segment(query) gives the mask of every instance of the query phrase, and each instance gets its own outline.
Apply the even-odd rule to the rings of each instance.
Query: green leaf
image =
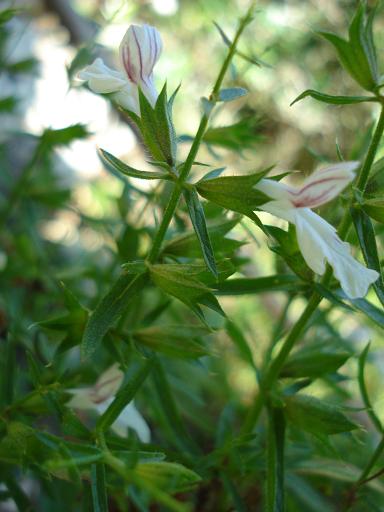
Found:
[[[108,429],[116,420],[123,410],[133,399],[148,375],[153,363],[152,359],[146,359],[141,365],[127,383],[122,385],[122,386],[117,393],[113,401],[102,415],[98,419],[96,426],[97,430],[104,431]]]
[[[35,71],[38,65],[38,61],[35,58],[31,57],[32,58],[27,58],[19,61],[7,64],[6,67],[7,71],[12,74],[23,73],[31,73]]]
[[[141,274],[145,273],[147,270],[147,266],[144,260],[137,260],[139,261],[134,261],[123,263],[122,268],[129,274],[135,274],[133,275]]]
[[[353,18],[349,28],[349,42],[343,39],[334,34],[326,32],[320,32],[319,34],[329,41],[336,48],[341,63],[354,79],[365,89],[369,91],[374,91],[378,83],[378,75],[376,53],[373,38],[372,27],[374,12],[372,12],[368,19],[366,17],[366,6],[361,2]]]
[[[354,307],[354,308],[363,313],[369,318],[382,328],[384,328],[384,314],[383,310],[378,308],[374,305],[365,299],[349,299],[349,301]],[[347,299],[344,295],[343,297]]]
[[[205,266],[200,264],[154,264],[149,267],[152,280],[157,286],[167,293],[177,298],[184,303],[204,322],[204,317],[198,304],[204,305],[225,316],[218,302],[213,295],[208,285],[214,285],[214,278],[211,273],[207,271]],[[223,260],[217,264],[219,281],[226,278],[233,273],[233,268],[231,263],[227,260]]]
[[[207,178],[201,180],[195,185],[199,194],[206,199],[224,208],[246,215],[258,224],[259,222],[254,210],[269,200],[266,195],[253,187],[271,170],[271,167],[260,172],[239,176],[230,176]]]
[[[364,211],[372,218],[378,222],[384,223],[384,199],[376,198],[370,199],[365,199],[361,206]]]
[[[163,161],[173,166],[176,156],[176,139],[175,132],[171,116],[171,111],[172,105],[168,104],[166,87],[166,83],[157,99],[154,109],[140,89],[139,92],[139,98],[141,117],[140,127],[144,141],[154,160]]]
[[[269,409],[268,439],[267,456],[267,510],[271,512],[282,512],[285,510],[284,505],[284,456],[285,432],[285,419],[282,410],[277,408]]]
[[[226,330],[228,334],[231,339],[235,344],[243,360],[249,364],[252,368],[256,369],[251,349],[244,335],[237,325],[233,322],[227,318],[226,325]]]
[[[16,97],[12,96],[8,96],[0,99],[0,113],[9,113],[14,111],[18,103],[18,101]]]
[[[292,355],[290,357],[283,367],[280,373],[280,377],[299,378],[316,378],[329,373],[333,373],[351,357],[351,353],[344,350],[338,350],[334,345],[334,341],[317,344],[314,346],[304,347]]]
[[[101,159],[106,166],[112,167],[112,169],[130,177],[148,180],[159,179],[167,180],[172,179],[171,175],[160,171],[143,171],[135,169],[129,166],[108,152],[102,149],[99,149],[99,154]]]
[[[364,349],[360,355],[358,361],[358,380],[360,392],[365,406],[368,414],[372,422],[380,434],[383,434],[383,427],[380,420],[376,414],[370,400],[367,388],[365,382],[365,368],[366,362],[370,347],[370,341]]]
[[[193,359],[198,358],[209,353],[206,347],[195,339],[204,336],[212,332],[205,327],[190,325],[183,325],[181,326],[153,326],[142,329],[135,330],[132,335],[136,341],[147,346],[153,350],[164,354],[171,357]]]
[[[75,124],[64,128],[55,130],[51,129],[46,129],[42,136],[42,142],[51,149],[58,146],[65,146],[71,143],[76,140],[87,138],[90,134],[87,129],[85,125],[81,124]]]
[[[215,224],[210,224],[207,226],[213,249],[216,255],[226,256],[233,253],[245,243],[234,239],[225,237],[226,234],[237,225],[241,218],[240,216],[237,216],[232,219]],[[163,255],[172,255],[182,257],[197,258],[201,257],[201,248],[194,231],[189,230],[189,231],[175,237],[166,243],[163,249]]]
[[[315,283],[315,289],[324,297],[336,305],[350,311],[352,310],[359,311],[369,318],[382,328],[384,327],[384,315],[383,311],[365,299],[349,299],[341,289],[336,293],[326,288],[319,283]],[[345,302],[346,299],[351,305],[351,306]]]
[[[159,488],[171,493],[177,493],[190,491],[201,481],[201,477],[198,474],[182,465],[177,463],[167,462],[150,462],[146,463],[139,463],[134,469],[135,474],[140,478],[151,482]]]
[[[185,189],[183,193],[188,209],[191,220],[197,237],[199,241],[204,260],[208,268],[216,278],[217,276],[217,271],[215,258],[209,234],[206,224],[205,216],[203,208],[199,200],[196,190],[193,188],[191,189]]]
[[[307,475],[319,476],[323,478],[329,479],[330,482],[339,481],[351,483],[355,484],[361,474],[361,468],[360,468],[348,463],[344,460],[337,460],[325,458],[314,457],[310,460],[298,461],[295,465],[295,471]],[[384,485],[377,479],[366,483],[372,488],[382,494],[384,493]]]
[[[380,302],[384,307],[384,283],[380,263],[376,241],[376,238],[372,222],[367,214],[361,208],[351,208],[350,211],[355,228],[367,267],[377,271],[380,277],[373,283],[373,287]]]
[[[99,463],[91,465],[91,486],[92,494],[93,512],[108,512],[108,504],[106,486],[105,468],[103,463]]]
[[[248,94],[248,92],[245,88],[237,87],[233,87],[235,88],[231,88],[221,89],[218,94],[218,101],[228,102],[231,101],[235,100]]]
[[[331,104],[340,105],[344,105],[360,103],[365,102],[376,102],[380,100],[374,96],[338,96],[325,94],[315,90],[309,89],[299,95],[290,105],[291,106],[297,102],[307,97],[311,97],[321,102]]]
[[[299,292],[305,289],[305,286],[300,279],[294,275],[277,274],[271,276],[256,278],[239,278],[228,280],[217,285],[217,290],[215,293],[218,295],[238,295],[255,294],[272,291],[282,291]]]
[[[340,410],[340,408],[332,404],[327,403],[314,397],[298,394],[284,397],[286,415],[290,422],[298,428],[316,435],[328,435],[346,432],[359,428],[358,425],[349,420]]]
[[[0,406],[3,408],[12,403],[14,394],[16,373],[15,374],[16,352],[16,345],[10,334],[8,335],[6,340],[2,340],[1,353],[1,358],[0,360],[1,364],[0,377],[1,381],[0,392]]]
[[[22,12],[22,10],[20,9],[15,9],[9,8],[0,11],[0,25],[4,24],[11,20],[14,17]]]
[[[168,428],[172,434],[172,444],[178,447],[179,450],[194,455],[198,454],[200,451],[198,447],[190,436],[185,426],[168,380],[167,375],[160,360],[155,357],[152,375],[155,391],[162,406],[163,414]]]
[[[368,23],[367,24],[366,11],[366,6],[364,2],[360,2],[349,28],[349,40],[354,52],[358,64],[367,77],[370,77],[373,83],[377,84],[379,78],[378,74],[376,52],[374,44],[372,28],[374,12],[376,11],[372,10]]]
[[[83,359],[89,358],[98,348],[103,338],[110,328],[118,319],[139,291],[141,291],[147,280],[147,274],[142,274],[138,275],[122,274],[108,293],[100,302],[89,318],[88,322],[85,329],[81,344],[81,351]]]

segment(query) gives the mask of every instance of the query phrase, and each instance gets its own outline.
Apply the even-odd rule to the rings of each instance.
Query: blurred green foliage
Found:
[[[268,238],[247,219],[226,212],[225,208],[258,218],[233,195],[231,205],[212,191],[201,193],[210,203],[189,196],[180,204],[157,262],[142,266],[170,196],[174,177],[147,185],[133,177],[143,166],[148,178],[165,177],[167,170],[155,165],[158,159],[174,164],[173,127],[163,125],[164,118],[147,108],[147,123],[157,127],[142,137],[155,162],[148,164],[150,157],[133,123],[110,105],[112,120],[133,128],[136,143],[122,147],[117,159],[107,151],[100,153],[107,170],[88,180],[66,163],[62,149],[93,136],[98,140],[79,113],[77,123],[34,130],[27,122],[45,56],[39,51],[18,61],[10,49],[16,31],[29,25],[45,43],[40,27],[47,23],[55,39],[71,31],[79,20],[98,30],[97,43],[85,34],[79,47],[71,46],[66,35],[68,85],[76,85],[76,72],[94,58],[108,38],[108,26],[126,26],[133,20],[154,24],[163,35],[165,48],[157,77],[172,92],[182,83],[173,106],[173,120],[178,137],[178,161],[183,162],[201,114],[200,98],[208,94],[228,48],[212,22],[218,23],[229,39],[233,37],[237,19],[249,7],[244,0],[180,1],[173,15],[160,15],[161,2],[121,2],[71,1],[70,19],[46,13],[61,2],[9,3],[12,9],[0,12],[0,83],[14,84],[14,92],[0,97],[0,367],[0,459],[1,501],[20,510],[181,510],[212,511],[281,510],[282,463],[285,467],[286,511],[383,510],[384,486],[379,477],[359,486],[362,473],[381,438],[382,328],[384,324],[379,287],[364,300],[349,302],[332,290],[321,290],[327,300],[318,308],[298,346],[287,361],[271,397],[266,416],[251,433],[242,433],[242,424],[252,404],[261,377],[313,288],[313,275],[302,259],[292,231],[264,224]],[[337,96],[359,96],[365,94],[340,65],[333,47],[315,33],[320,29],[345,34],[357,2],[328,0],[260,2],[253,22],[246,29],[225,86],[248,89],[249,95],[220,105],[214,112],[192,172],[193,182],[214,169],[226,167],[230,174],[242,174],[275,165],[280,172],[298,168],[308,172],[319,162],[364,158],[377,112],[376,104],[329,105],[310,98],[289,106],[306,88]],[[356,246],[369,247],[365,259],[372,262],[372,236],[377,244],[374,265],[380,269],[382,241],[383,162],[378,158],[365,197],[356,197],[354,222],[358,229],[348,239]],[[92,385],[113,362],[118,362],[126,377],[112,405],[95,421],[95,414],[77,414],[68,406],[71,390]],[[132,398],[150,425],[152,442],[143,444],[132,431],[124,438],[107,429]],[[98,341],[92,359],[81,360],[79,346],[91,311],[99,311]],[[345,205],[341,202],[321,210],[336,226]],[[375,45],[381,49],[384,18],[380,9],[375,19]],[[251,188],[255,175],[249,175],[240,195],[248,194],[252,205],[261,195]],[[223,186],[219,176],[198,183],[201,190]],[[383,458],[380,452],[371,469],[373,474],[383,469]],[[16,86],[25,83],[29,94],[27,102]],[[134,280],[139,294],[124,296]],[[159,150],[155,140],[159,134],[166,139]],[[117,302],[99,301],[110,293]],[[149,267],[150,278],[136,276]],[[167,99],[164,91],[162,107],[164,115]],[[127,271],[119,281],[122,263]],[[372,345],[359,357],[369,339]]]

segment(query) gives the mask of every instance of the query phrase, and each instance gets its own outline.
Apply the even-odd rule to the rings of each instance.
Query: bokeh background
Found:
[[[34,346],[48,364],[60,339],[60,333],[44,333],[34,324],[62,309],[62,297],[58,282],[63,281],[87,308],[93,308],[119,270],[119,266],[138,250],[145,255],[165,197],[155,185],[130,180],[130,186],[104,169],[95,151],[99,146],[139,169],[151,169],[136,133],[109,101],[90,92],[76,77],[78,71],[99,55],[112,67],[117,64],[117,47],[130,23],[155,25],[161,33],[165,49],[154,72],[159,89],[166,79],[170,92],[181,84],[174,107],[174,119],[178,135],[183,137],[179,155],[181,161],[189,146],[188,137],[194,134],[201,116],[200,97],[208,95],[225,53],[225,45],[213,22],[217,22],[230,38],[234,33],[238,17],[247,10],[248,0],[50,0],[0,1],[0,7],[20,8],[20,14],[1,29],[0,116],[0,208],[5,206],[22,171],[31,164],[38,139],[46,129],[58,130],[81,122],[89,133],[80,133],[78,140],[52,147],[32,166],[27,187],[17,194],[14,207],[2,221],[10,228],[0,233],[0,328],[20,336],[26,346]],[[356,85],[341,68],[330,45],[316,34],[317,30],[345,31],[357,2],[329,0],[260,1],[254,22],[246,28],[240,47],[250,60],[236,59],[227,82],[250,90],[248,96],[217,109],[211,125],[218,128],[243,120],[237,134],[248,147],[238,152],[236,141],[212,137],[200,151],[198,160],[236,174],[276,164],[276,171],[299,170],[298,175],[310,173],[320,162],[337,161],[339,152],[347,159],[360,158],[378,111],[370,104],[354,106],[330,106],[307,99],[290,107],[290,103],[305,89],[312,88],[331,94],[361,94]],[[212,342],[216,357],[208,366],[208,372],[194,367],[199,397],[206,388],[213,397],[210,421],[201,419],[201,404],[182,381],[183,367],[174,369],[174,380],[180,397],[190,405],[184,411],[193,426],[210,431],[224,398],[248,404],[256,389],[255,375],[225,334],[218,334]],[[260,361],[280,314],[289,303],[282,333],[294,322],[304,302],[297,298],[292,304],[286,294],[272,293],[254,297],[220,299],[225,310],[242,328],[249,339],[256,361]],[[384,419],[384,407],[382,395],[383,341],[374,324],[337,310],[329,312],[322,337],[337,338],[357,355],[369,339],[372,343],[368,386],[378,414]],[[245,242],[238,256],[246,259],[245,274],[251,276],[269,275],[279,269],[279,261],[269,250],[263,235],[245,220],[234,231],[233,237]],[[337,387],[332,380],[316,382],[307,392],[360,407],[356,381],[356,358],[352,358],[340,371],[345,381]],[[383,48],[384,15],[377,16],[375,31],[378,54]],[[323,210],[327,219],[336,224],[341,213],[336,209]],[[356,413],[360,423],[370,430],[365,414]],[[358,461],[364,448],[351,455],[350,462]],[[374,434],[363,441],[374,445]],[[180,213],[180,226],[187,219]],[[325,303],[319,313],[328,311]],[[222,320],[213,318],[219,328]],[[194,177],[202,172],[196,167]],[[252,60],[262,61],[259,67]]]

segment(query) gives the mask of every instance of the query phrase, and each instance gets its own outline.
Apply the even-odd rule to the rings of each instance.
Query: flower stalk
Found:
[[[315,291],[310,298],[304,310],[294,326],[286,338],[277,355],[270,365],[261,381],[259,392],[252,407],[251,406],[242,428],[242,433],[246,433],[251,432],[257,422],[266,401],[268,394],[273,387],[285,362],[296,343],[300,338],[313,314],[324,297]],[[384,104],[381,110],[380,116],[365,158],[363,165],[360,170],[357,178],[356,187],[363,195],[368,181],[370,172],[384,131]],[[338,231],[341,239],[345,239],[352,221],[347,207]],[[332,270],[329,264],[321,282],[323,286],[329,285],[332,277]],[[353,199],[349,202],[352,203]]]

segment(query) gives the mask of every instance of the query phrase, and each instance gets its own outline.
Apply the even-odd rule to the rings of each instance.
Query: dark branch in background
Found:
[[[70,36],[70,43],[77,46],[87,42],[93,38],[97,31],[97,28],[95,24],[77,14],[72,8],[68,0],[43,0],[42,3],[46,10],[54,13],[58,16],[61,25],[67,29]]]
[[[78,14],[71,6],[69,0],[42,0],[42,4],[46,11],[56,14],[62,27],[63,27],[68,31],[70,38],[70,44],[77,47],[84,45],[88,45],[93,39],[98,31],[98,27],[96,23],[92,22]],[[115,105],[111,103],[112,107],[122,121],[129,126],[137,139],[142,142],[140,134],[135,124],[131,122],[129,118],[120,111]]]

